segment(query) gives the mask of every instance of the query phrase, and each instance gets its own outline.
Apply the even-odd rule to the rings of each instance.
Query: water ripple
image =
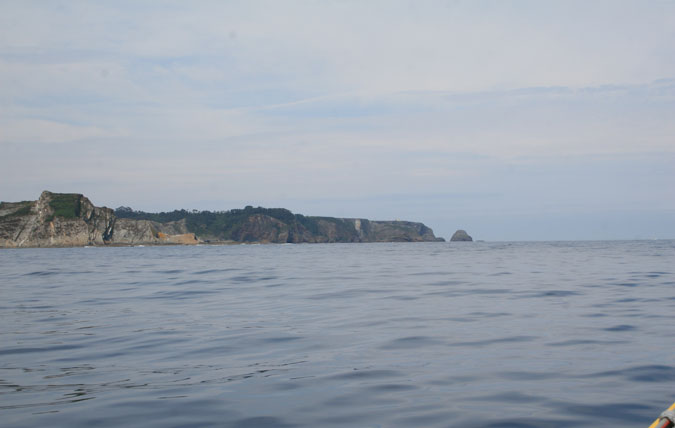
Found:
[[[675,372],[672,357],[673,298],[675,241],[626,242],[482,243],[459,245],[445,243],[329,245],[160,247],[0,251],[0,395],[3,426],[102,427],[254,426],[533,427],[647,426],[673,399]]]
[[[635,382],[662,383],[675,382],[675,367],[664,365],[644,365],[642,366],[636,366],[620,370],[604,371],[588,375],[586,376],[595,377],[623,377]]]

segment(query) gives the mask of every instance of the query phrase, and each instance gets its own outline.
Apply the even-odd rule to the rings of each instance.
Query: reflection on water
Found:
[[[352,244],[260,246],[36,249],[0,251],[0,418],[6,426],[293,426],[411,426],[514,427],[645,426],[674,400],[675,362],[672,357],[675,241],[646,242]]]

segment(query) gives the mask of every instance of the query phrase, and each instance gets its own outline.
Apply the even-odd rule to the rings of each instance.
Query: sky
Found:
[[[286,208],[302,214],[423,222],[446,239],[457,229],[464,229],[476,239],[490,241],[675,238],[675,0],[513,1],[366,1],[59,1],[1,0],[0,5],[0,201],[35,200],[43,190],[83,193],[99,206],[126,206],[145,211],[184,209],[224,210],[248,205]]]

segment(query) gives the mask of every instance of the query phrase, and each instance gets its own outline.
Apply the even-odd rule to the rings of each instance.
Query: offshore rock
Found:
[[[450,240],[452,242],[456,241],[463,242],[468,242],[473,241],[472,237],[468,235],[466,231],[462,230],[457,230],[453,235]]]

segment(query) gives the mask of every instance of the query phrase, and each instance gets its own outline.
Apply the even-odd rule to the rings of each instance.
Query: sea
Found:
[[[115,247],[0,250],[0,427],[576,427],[646,427],[675,400],[675,240],[656,241],[413,243]]]

